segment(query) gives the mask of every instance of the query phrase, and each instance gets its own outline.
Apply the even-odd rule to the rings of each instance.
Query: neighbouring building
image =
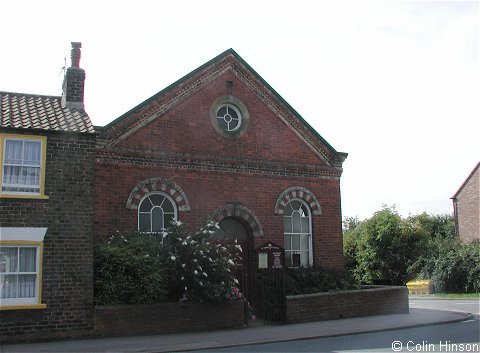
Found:
[[[0,339],[14,340],[79,336],[93,330],[93,243],[115,231],[161,232],[171,220],[180,220],[192,228],[208,218],[220,223],[225,242],[237,237],[244,250],[241,282],[247,296],[256,290],[252,276],[259,265],[256,251],[269,242],[285,249],[285,266],[317,266],[343,268],[340,180],[346,153],[338,152],[322,137],[231,48],[130,110],[104,127],[93,127],[83,105],[84,72],[80,67],[80,43],[72,43],[72,65],[66,72],[63,97],[57,97],[1,92],[0,113]]]
[[[471,241],[475,239],[480,239],[480,184],[479,179],[480,179],[479,162],[466,179],[452,198],[453,202],[455,227],[456,227],[456,232],[463,241]]]
[[[85,72],[79,67],[80,53],[80,44],[75,43],[72,52],[72,67],[66,71],[62,97],[0,92],[0,328],[0,342],[6,340],[29,340],[78,335],[93,330],[93,237],[95,132],[90,120],[83,107],[83,91]]]

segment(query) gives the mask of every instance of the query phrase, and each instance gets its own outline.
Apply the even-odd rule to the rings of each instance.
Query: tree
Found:
[[[417,215],[411,215],[403,221],[411,227],[412,227],[421,232],[426,236],[432,239],[436,238],[437,236],[446,239],[451,239],[456,238],[454,221],[452,215],[448,214],[430,215],[424,212],[424,213]]]
[[[410,269],[425,250],[424,244],[428,244],[429,231],[425,225],[429,221],[428,217],[410,218],[404,221],[393,206],[383,205],[381,210],[374,213],[372,217],[363,221],[347,218],[344,223],[344,229],[349,228],[345,231],[344,240],[344,251],[346,268],[357,280],[367,283],[385,282],[395,284],[404,284],[415,276]]]
[[[357,241],[359,238],[359,226],[363,223],[356,217],[345,217],[343,224],[343,239],[344,259],[346,274],[348,278],[352,280],[356,280],[354,273],[358,265],[357,256]]]
[[[451,241],[451,246],[438,257],[434,259],[434,265],[431,273],[431,277],[435,291],[440,292],[480,292],[480,241],[476,240],[470,243],[462,243],[459,239]]]
[[[354,272],[356,278],[363,282],[372,283],[380,281],[386,281],[395,284],[401,284],[405,279],[406,267],[405,258],[407,255],[409,246],[402,234],[402,229],[401,218],[394,207],[383,206],[382,210],[378,211],[369,219],[364,222],[359,226],[358,237],[356,247],[357,254],[356,255],[357,266]]]
[[[378,211],[369,219],[360,222],[357,218],[346,217],[343,224],[344,234],[344,250],[346,270],[358,280],[368,283],[374,283],[384,279],[394,284],[404,284],[412,279],[432,279],[435,291],[456,292],[480,292],[480,240],[466,244],[456,237],[453,216],[448,214],[432,215],[425,213],[417,215],[411,215],[404,219],[400,217],[394,207],[383,206],[382,210]]]

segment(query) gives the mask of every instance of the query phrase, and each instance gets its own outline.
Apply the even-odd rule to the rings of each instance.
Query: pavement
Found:
[[[102,338],[22,344],[0,345],[0,352],[4,353],[25,352],[31,353],[76,352],[80,353],[92,352],[131,353],[135,352],[143,353],[178,352],[184,351],[230,347],[234,346],[277,342],[306,339],[339,336],[383,331],[406,328],[452,323],[472,319],[472,315],[468,313],[417,308],[410,308],[410,313],[352,318],[286,325],[263,325],[263,322],[254,322],[244,329],[172,334],[166,334],[149,336]]]

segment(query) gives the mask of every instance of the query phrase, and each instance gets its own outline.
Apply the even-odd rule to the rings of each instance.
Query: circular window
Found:
[[[244,104],[234,96],[228,95],[216,99],[212,104],[210,117],[213,126],[217,132],[226,137],[239,137],[245,132],[249,119],[249,114]]]
[[[216,114],[218,121],[219,126],[224,130],[229,132],[234,131],[240,128],[242,121],[242,116],[239,110],[234,106],[230,104],[224,104],[219,107]]]

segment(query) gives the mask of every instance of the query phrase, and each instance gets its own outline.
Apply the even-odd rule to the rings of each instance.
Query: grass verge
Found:
[[[480,293],[435,293],[434,296],[439,298],[456,299],[480,299]]]

